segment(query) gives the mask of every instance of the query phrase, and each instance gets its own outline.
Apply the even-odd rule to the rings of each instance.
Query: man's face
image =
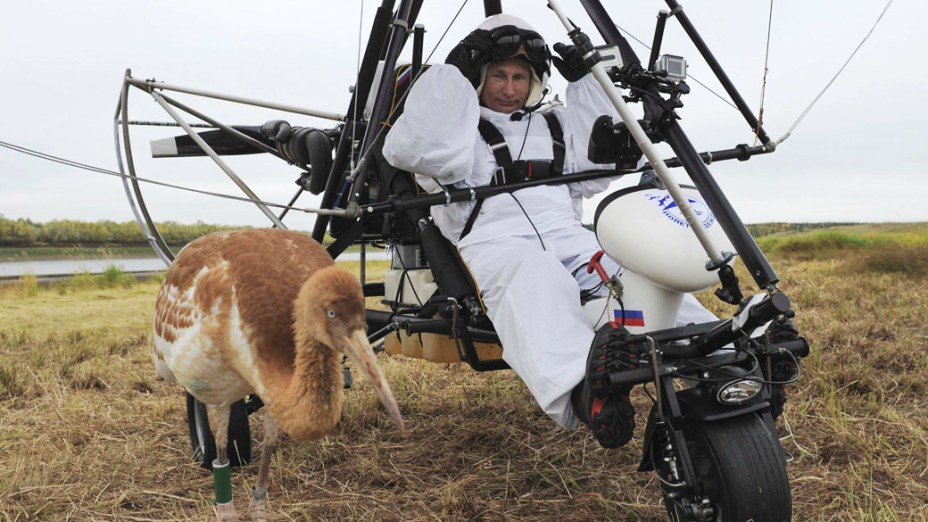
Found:
[[[527,62],[518,58],[511,58],[502,62],[492,63],[488,65],[484,84],[480,98],[484,106],[501,113],[510,113],[523,108],[529,95],[532,83],[531,69]]]

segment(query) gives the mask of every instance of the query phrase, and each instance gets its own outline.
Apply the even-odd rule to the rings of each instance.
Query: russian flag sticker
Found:
[[[623,316],[621,308],[614,310],[615,322],[624,326],[630,326],[645,327],[645,322],[642,310],[632,310],[626,309],[624,312],[624,323],[623,320]]]

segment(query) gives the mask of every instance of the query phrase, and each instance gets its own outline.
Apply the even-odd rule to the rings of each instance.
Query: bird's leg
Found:
[[[263,422],[264,432],[261,451],[261,455],[256,483],[253,489],[248,511],[249,516],[253,522],[266,522],[266,506],[265,501],[267,490],[267,479],[270,461],[276,451],[280,435],[280,429],[274,422],[269,414],[265,413]]]
[[[229,420],[231,409],[229,405],[207,405],[207,413],[211,430],[215,440],[217,452],[217,458],[212,462],[215,496],[219,522],[238,522],[237,514],[233,505],[230,465],[227,455],[228,433]]]

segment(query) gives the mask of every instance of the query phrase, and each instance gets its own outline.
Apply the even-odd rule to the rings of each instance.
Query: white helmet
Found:
[[[489,62],[497,62],[521,55],[529,63],[532,74],[532,84],[525,106],[531,107],[540,103],[544,95],[550,71],[550,52],[542,37],[526,22],[520,18],[507,14],[496,14],[487,18],[479,25],[475,31],[487,31],[494,46],[489,50]],[[476,88],[477,95],[480,96],[486,76],[487,65],[485,62],[481,68],[479,83]]]

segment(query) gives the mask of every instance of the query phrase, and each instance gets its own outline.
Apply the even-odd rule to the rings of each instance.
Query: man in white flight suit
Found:
[[[589,197],[606,189],[610,180],[602,179],[566,185],[537,186],[487,198],[482,203],[464,202],[431,208],[432,217],[446,238],[456,244],[477,283],[488,314],[503,344],[503,359],[516,371],[544,411],[563,427],[574,428],[581,419],[604,447],[617,447],[629,441],[634,428],[634,410],[628,399],[628,390],[618,390],[608,397],[593,397],[584,385],[588,355],[596,334],[581,310],[580,290],[596,288],[601,281],[584,268],[600,247],[593,233],[581,226],[581,197]],[[565,105],[547,111],[547,116],[531,111],[541,102],[549,71],[550,55],[543,39],[518,17],[502,14],[489,17],[451,52],[446,64],[435,64],[420,77],[409,93],[403,113],[387,135],[383,150],[386,160],[397,168],[415,173],[418,183],[429,192],[510,182],[512,172],[517,179],[591,170],[607,170],[615,166],[590,163],[586,153],[594,119],[606,113],[619,122],[619,116],[572,46],[554,46],[566,59],[554,59],[559,70],[569,81]],[[686,296],[678,323],[701,322],[716,319],[691,296]],[[620,269],[615,263],[603,257],[603,264],[611,274]]]

